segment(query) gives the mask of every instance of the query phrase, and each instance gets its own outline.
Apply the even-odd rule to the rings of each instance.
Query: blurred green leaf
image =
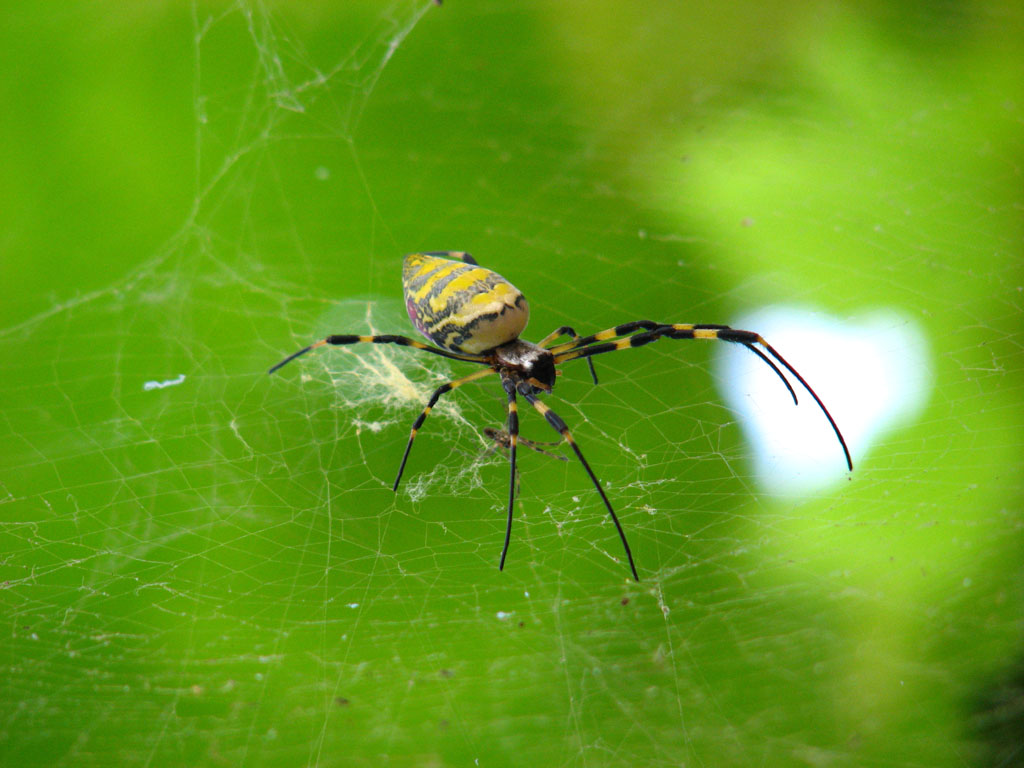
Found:
[[[1012,3],[751,4],[471,3],[395,2],[12,6],[2,32],[0,267],[9,295],[1,305],[0,606],[10,622],[0,649],[0,765],[961,765],[1010,755],[1021,631],[1022,354],[1021,11]],[[664,343],[596,360],[602,385],[593,388],[584,365],[567,365],[549,402],[568,421],[623,519],[643,580],[632,584],[614,531],[579,465],[524,451],[509,564],[498,572],[508,467],[481,432],[503,422],[504,398],[493,380],[453,392],[423,427],[398,495],[389,490],[412,421],[434,386],[464,369],[398,349],[320,350],[267,377],[267,367],[327,332],[409,332],[398,285],[403,252],[466,248],[531,298],[533,340],[565,322],[585,333],[637,318],[724,323],[769,303],[808,306],[853,325],[876,308],[896,310],[919,326],[931,349],[932,392],[921,416],[868,447],[848,482],[801,500],[775,498],[759,489],[737,416],[725,406],[709,345]],[[526,438],[553,438],[537,414],[523,413]]]

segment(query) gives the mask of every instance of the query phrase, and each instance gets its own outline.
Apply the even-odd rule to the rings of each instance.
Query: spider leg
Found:
[[[850,472],[853,468],[851,455],[845,440],[834,419],[823,402],[799,372],[787,361],[762,337],[756,333],[718,325],[699,324],[694,326],[678,325],[671,326],[672,330],[666,334],[671,338],[690,339],[713,339],[742,344],[754,350],[754,344],[758,344],[762,347],[795,378],[811,396],[827,419],[842,448]],[[784,378],[778,368],[772,366],[780,377]],[[768,363],[768,358],[763,355],[759,356]]]
[[[750,349],[769,365],[786,384],[796,402],[795,392],[777,365],[754,345],[761,345],[772,359],[793,375],[814,400],[828,421],[843,450],[848,469],[853,471],[852,459],[846,442],[834,419],[823,402],[803,377],[769,344],[758,333],[712,324],[664,324],[631,336],[601,343],[590,342],[590,346],[571,348],[554,355],[556,364],[579,358],[647,345],[661,338],[717,340],[740,344]],[[611,329],[593,336],[595,342],[611,336]],[[584,337],[583,342],[593,337]],[[638,321],[644,325],[649,321]],[[630,323],[617,328],[625,328]]]
[[[759,336],[759,343],[767,349],[769,353],[793,375],[809,393],[827,418],[843,449],[849,470],[853,470],[852,459],[848,447],[835,421],[822,401],[802,376],[775,349]]]
[[[411,347],[420,350],[451,359],[480,363],[487,363],[486,359],[479,356],[466,355],[453,353],[400,335],[384,334],[386,335],[331,335],[304,348],[290,355],[269,369],[267,374],[272,374],[280,368],[298,357],[305,354],[314,349],[327,345],[347,345],[359,343],[392,344]]]
[[[759,349],[755,346],[750,344],[744,344],[744,346],[756,355],[771,368],[785,385],[791,396],[795,405],[799,405],[796,392],[786,377],[782,373],[774,362]]]
[[[571,336],[573,340],[572,345],[578,345],[582,340],[572,327],[568,326],[561,326],[542,339],[537,345],[545,349],[549,343],[559,336],[564,335]],[[593,382],[596,386],[599,383],[592,360],[588,359],[588,362]]]
[[[409,439],[407,443],[392,490],[396,492],[401,478],[415,438],[418,431],[431,411],[442,395],[458,387],[496,372],[493,368],[486,368],[459,379],[443,384],[435,390],[426,406],[417,418],[412,427]]]
[[[573,345],[561,353],[556,353],[556,364],[583,357],[589,357],[607,352],[643,346],[667,335],[671,338],[695,338],[673,335],[672,329],[679,327],[704,329],[731,330],[724,326],[676,326],[654,323],[650,321],[634,321],[582,338],[579,343]],[[765,362],[776,374],[784,384],[794,400],[794,404],[798,404],[797,396],[792,386],[775,363],[751,343],[737,342],[742,343]],[[615,338],[641,329],[648,329],[641,333],[635,333],[625,338]],[[615,339],[606,343],[594,345],[596,341]],[[559,349],[567,345],[560,345],[552,350]]]
[[[587,346],[598,341],[604,341],[633,333],[639,330],[651,331],[662,327],[664,324],[648,320],[638,320],[625,323],[588,336],[575,338],[572,342],[565,342],[550,349],[554,355],[558,355]]]
[[[564,462],[568,461],[567,457],[550,452],[541,447],[554,447],[561,445],[562,441],[535,441],[523,438],[519,436],[518,445],[529,448],[536,452]],[[493,443],[487,450],[486,455],[490,455],[500,448],[506,450],[509,446],[509,433],[505,430],[501,430],[490,427],[484,427],[483,434]]]
[[[539,442],[520,438],[519,443],[524,446],[536,452],[564,462],[569,461],[566,456],[555,454],[539,446],[549,446],[553,447],[561,444],[561,441]]]
[[[516,478],[516,451],[518,439],[519,426],[516,397],[516,383],[510,376],[502,375],[502,381],[503,387],[507,394],[508,425],[510,472],[506,530],[503,547],[499,563],[499,570],[503,570],[510,543],[512,525]]]
[[[570,430],[564,421],[544,403],[539,400],[530,390],[529,385],[524,382],[519,384],[518,391],[571,446],[590,478],[595,488],[599,494],[616,528],[625,551],[634,580],[640,582],[631,551],[623,529],[604,491],[571,434]]]

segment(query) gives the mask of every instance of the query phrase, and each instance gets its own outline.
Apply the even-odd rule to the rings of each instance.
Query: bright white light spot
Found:
[[[511,618],[514,614],[514,612],[497,611],[496,615],[499,620],[507,620]]]
[[[177,378],[161,381],[148,381],[144,383],[143,388],[144,391],[150,391],[156,389],[160,389],[181,384],[186,380],[186,376],[183,374],[179,374]]]
[[[884,433],[914,419],[924,405],[931,384],[925,339],[912,320],[891,310],[881,310],[842,321],[805,309],[779,306],[765,309],[738,319],[734,326],[759,333],[805,378],[827,407],[844,435],[856,469],[858,462]],[[807,494],[836,482],[847,473],[842,449],[826,419],[809,394],[786,372],[800,402],[795,408],[789,393],[772,370],[745,348],[732,344],[722,345],[715,363],[726,401],[734,409],[753,449],[756,475],[766,491],[790,495]]]

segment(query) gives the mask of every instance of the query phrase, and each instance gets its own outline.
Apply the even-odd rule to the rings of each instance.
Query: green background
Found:
[[[0,33],[0,280],[0,765],[38,765],[806,765],[953,766],[1021,763],[1022,543],[1024,13],[1016,2],[818,4],[814,3],[427,2],[243,3],[4,3]],[[723,403],[709,345],[667,344],[599,359],[602,386],[592,387],[581,364],[567,367],[550,402],[570,423],[623,518],[643,581],[631,583],[613,531],[579,467],[524,450],[510,563],[498,573],[507,467],[480,437],[505,408],[493,380],[455,392],[423,429],[399,494],[389,488],[410,424],[433,386],[465,369],[403,350],[324,351],[267,377],[267,366],[326,332],[409,332],[398,285],[403,252],[468,249],[531,298],[531,339],[564,322],[588,332],[642,316],[681,322],[722,322],[772,302],[809,307],[851,325],[872,308],[893,308],[918,324],[930,347],[931,394],[919,418],[856,452],[850,480],[800,501],[759,493],[739,423]],[[523,414],[526,437],[551,439],[535,414]]]

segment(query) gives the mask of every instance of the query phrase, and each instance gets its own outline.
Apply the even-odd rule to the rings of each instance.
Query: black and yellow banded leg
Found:
[[[577,345],[582,339],[571,326],[561,326],[542,339],[537,345],[545,349],[549,343],[559,336],[566,335],[570,336],[573,340],[572,344]],[[593,363],[588,357],[588,362],[593,382],[596,386],[599,383]]]
[[[437,388],[432,395],[427,404],[414,423],[393,486],[393,491],[396,491],[405,468],[413,443],[418,431],[433,408],[441,397],[446,393],[465,384],[495,373],[494,368],[486,368],[475,372],[463,378],[446,383]]]
[[[796,394],[781,371],[773,364],[772,360],[758,349],[755,345],[763,347],[774,360],[783,366],[802,386],[811,396],[827,419],[843,450],[848,468],[852,472],[852,458],[845,440],[834,419],[821,399],[799,372],[762,337],[754,332],[736,329],[720,325],[698,324],[696,325],[671,325],[670,330],[662,334],[669,338],[680,339],[703,339],[718,340],[742,344],[755,353],[774,370],[785,383],[796,403]]]
[[[292,354],[269,369],[267,374],[272,374],[283,366],[300,356],[325,345],[350,345],[360,343],[387,344],[393,344],[410,347],[451,359],[481,363],[487,363],[485,358],[478,356],[456,354],[404,336],[388,334],[382,335],[331,335]]]
[[[578,346],[556,355],[556,364],[583,357],[589,358],[598,354],[643,346],[664,337],[679,339],[719,339],[742,344],[748,348],[771,368],[787,388],[795,404],[799,403],[794,389],[775,363],[755,346],[756,341],[751,341],[738,338],[726,338],[720,334],[727,332],[747,334],[751,332],[739,331],[719,326],[705,326],[658,324],[652,329],[621,338],[599,343],[602,339],[619,335],[619,333],[646,327],[651,321],[635,321],[585,338],[581,341],[586,343],[586,339],[594,339],[589,346]]]
[[[616,514],[599,482],[575,441],[566,423],[553,411],[530,391],[530,386],[524,382],[519,385],[518,391],[545,419],[551,427],[560,433],[565,441],[571,446],[590,478],[601,498],[616,528],[626,554],[633,578],[639,582],[638,575],[630,548],[624,532]]]
[[[664,324],[648,320],[638,320],[621,324],[594,334],[577,338],[572,342],[566,342],[551,348],[553,354],[558,355],[593,344],[599,341],[605,341],[628,335],[640,330],[651,331],[665,326]]]
[[[577,344],[556,356],[556,364],[581,357],[589,358],[598,354],[643,346],[665,336],[678,339],[689,338],[719,339],[743,344],[766,363],[776,374],[787,388],[795,404],[798,404],[797,394],[789,382],[772,360],[766,356],[754,345],[757,341],[740,338],[727,338],[719,334],[728,333],[750,335],[748,331],[735,331],[727,326],[711,325],[659,324],[644,320],[623,324],[584,338]],[[615,339],[602,344],[595,344],[606,339]],[[623,338],[616,338],[630,333],[634,334]],[[581,351],[585,348],[593,351]],[[634,332],[643,329],[642,333]],[[567,345],[559,345],[558,349]]]
[[[518,414],[516,398],[516,384],[508,375],[502,375],[502,384],[507,394],[507,409],[508,419],[507,424],[510,473],[506,529],[503,547],[499,562],[499,570],[503,570],[510,543],[513,515],[516,479],[516,462],[519,427]]]
[[[460,261],[475,266],[480,266],[472,255],[466,252],[456,251],[435,251],[433,252],[422,252],[423,255],[447,258]]]
[[[827,419],[843,450],[848,469],[852,471],[852,459],[846,442],[835,421],[821,399],[794,367],[757,333],[721,325],[703,324],[663,324],[610,342],[602,339],[616,336],[618,331],[633,326],[644,328],[649,321],[639,321],[630,323],[582,339],[581,345],[555,354],[555,363],[559,364],[574,359],[643,346],[663,338],[679,339],[716,340],[740,344],[751,350],[770,367],[783,382],[796,403],[797,397],[794,389],[775,362],[786,369],[803,387],[811,396]],[[756,345],[764,348],[769,355],[764,354]]]

